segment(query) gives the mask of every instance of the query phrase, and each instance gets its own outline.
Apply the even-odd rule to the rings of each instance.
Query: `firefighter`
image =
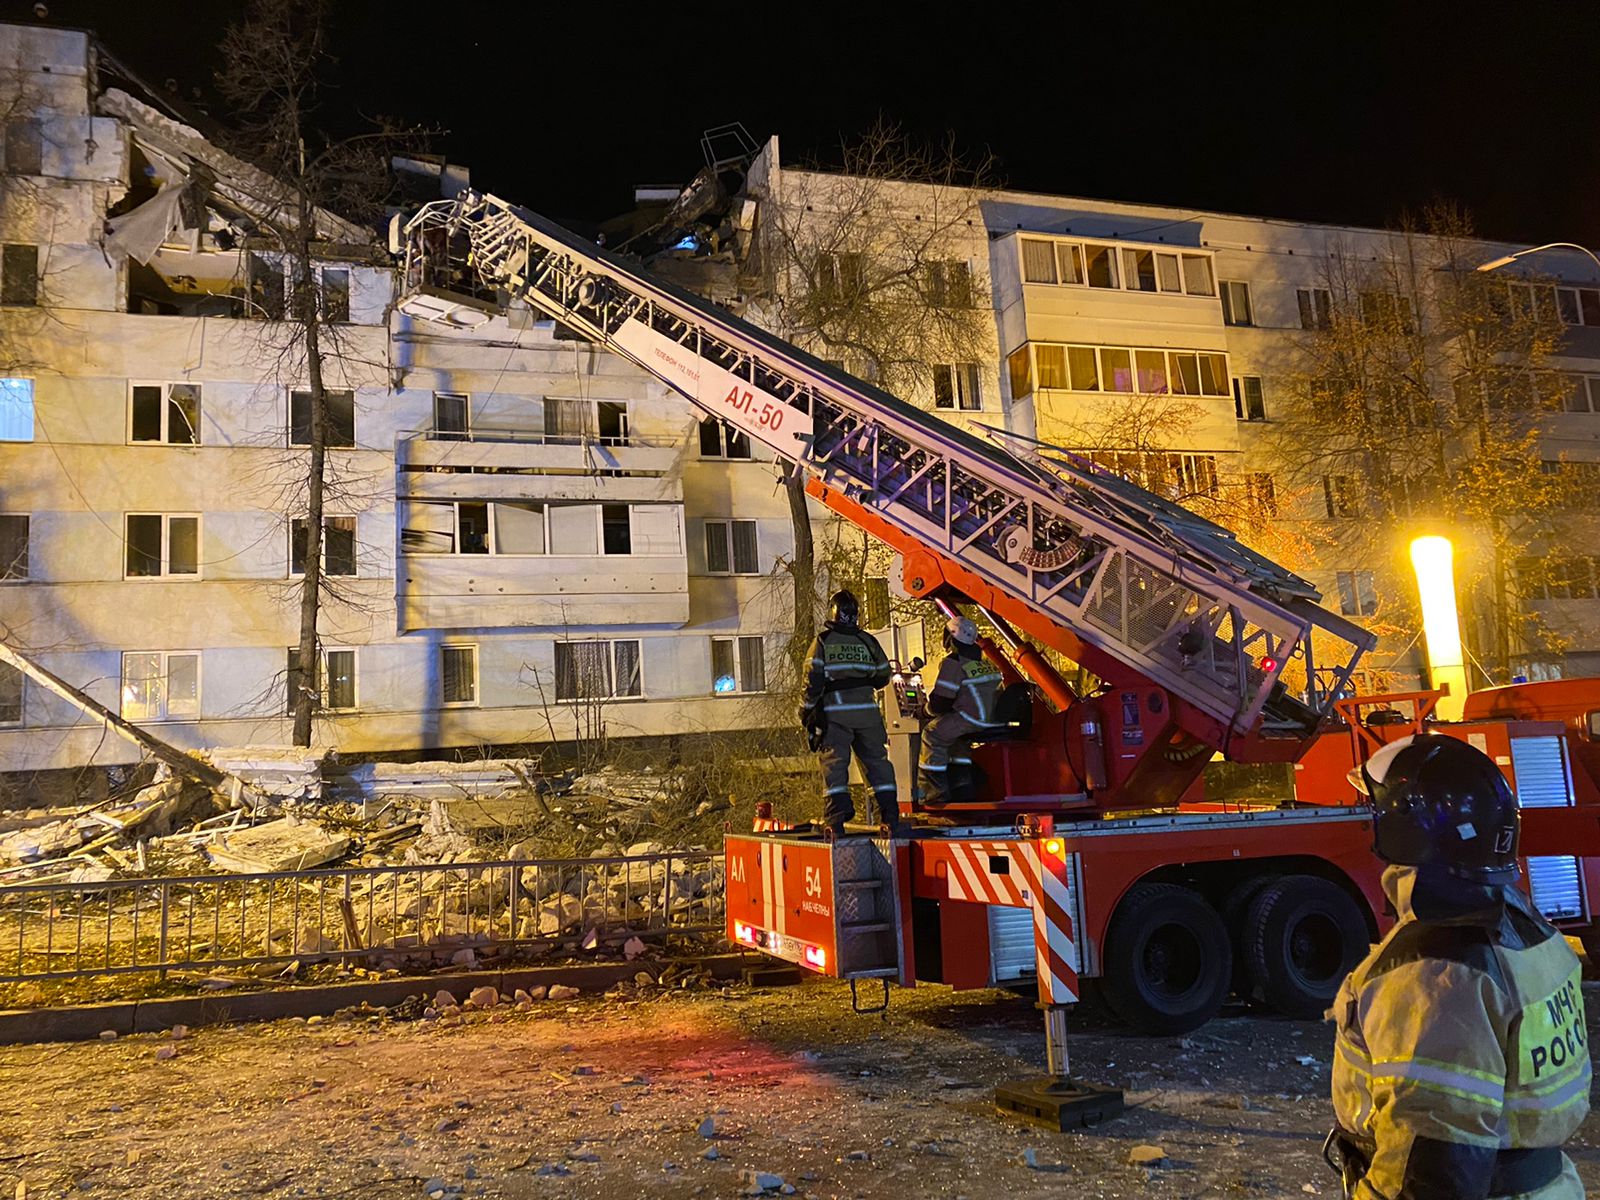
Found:
[[[1459,739],[1427,732],[1389,743],[1351,776],[1373,807],[1374,851],[1387,865],[1381,882],[1399,921],[1343,983],[1330,1015],[1338,1024],[1331,1093],[1337,1120],[1326,1153],[1344,1177],[1346,1196],[1367,1200],[1481,1200],[1491,1196],[1581,1200],[1584,1188],[1561,1146],[1586,1117],[1591,1078],[1578,959],[1560,934],[1536,912],[1516,884],[1520,821],[1516,800],[1492,759]]]
[[[976,626],[970,619],[957,615],[950,618],[942,636],[947,654],[940,666],[936,683],[928,694],[927,710],[931,717],[921,731],[920,777],[923,801],[934,805],[950,800],[949,770],[971,767],[970,740],[996,727],[991,722],[1002,680],[1000,672],[981,655]]]
[[[800,716],[803,725],[816,732],[813,748],[819,750],[825,778],[824,822],[833,837],[843,837],[844,823],[855,815],[849,787],[849,771],[852,749],[858,758],[883,820],[893,832],[898,818],[897,789],[887,750],[887,731],[874,691],[888,685],[892,668],[877,640],[858,628],[858,600],[849,590],[841,590],[832,597],[831,617],[815,641]]]

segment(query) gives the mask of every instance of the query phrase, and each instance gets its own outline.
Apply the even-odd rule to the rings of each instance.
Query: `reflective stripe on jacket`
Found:
[[[969,650],[963,647],[952,652],[941,662],[936,682],[929,697],[928,710],[935,714],[954,712],[960,713],[979,726],[990,725],[1003,677],[975,646]]]
[[[1333,1008],[1337,1029],[1332,1085],[1337,1122],[1370,1153],[1370,1167],[1354,1194],[1361,1200],[1405,1200],[1436,1196],[1485,1198],[1503,1151],[1560,1147],[1587,1115],[1591,1073],[1585,1030],[1580,963],[1568,945],[1513,886],[1502,887],[1490,911],[1421,921],[1412,906],[1415,869],[1389,867],[1384,886],[1402,919],[1344,982]],[[1583,1195],[1561,1181],[1571,1175],[1562,1161],[1561,1176],[1529,1193],[1550,1200]]]
[[[813,643],[803,705],[809,708],[821,701],[825,712],[831,715],[879,710],[874,691],[887,685],[891,676],[891,669],[880,645],[872,636],[856,629],[842,629],[830,622]]]

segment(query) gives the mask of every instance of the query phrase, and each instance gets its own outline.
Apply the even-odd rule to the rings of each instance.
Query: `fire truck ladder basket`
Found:
[[[1043,617],[1185,700],[1236,734],[1305,737],[1329,710],[1373,640],[1368,632],[1319,607],[1314,587],[1244,548],[1228,531],[1065,452],[1012,439],[1016,452],[945,422],[626,262],[539,216],[494,197],[470,192],[423,207],[405,226],[404,313],[450,326],[475,325],[516,299],[639,365],[698,405],[936,553],[953,560]]]

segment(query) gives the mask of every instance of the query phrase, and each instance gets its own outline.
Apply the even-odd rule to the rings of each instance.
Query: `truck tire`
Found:
[[[1233,959],[1231,978],[1231,990],[1243,1001],[1258,999],[1248,966],[1249,955],[1247,941],[1249,911],[1252,903],[1264,888],[1276,882],[1279,876],[1274,874],[1263,874],[1250,877],[1237,884],[1224,899],[1219,911],[1228,933]]]
[[[1228,993],[1231,974],[1231,950],[1224,921],[1197,891],[1173,884],[1146,883],[1134,886],[1120,903],[1105,934],[1102,991],[1108,1007],[1120,1020],[1136,1029],[1153,1034],[1179,1034],[1198,1028],[1218,1012]]]
[[[1320,1017],[1329,1008],[1345,975],[1366,955],[1370,945],[1368,925],[1361,909],[1344,889],[1328,880],[1306,874],[1283,877],[1262,890],[1251,903],[1246,923],[1247,965],[1252,984],[1272,1008],[1285,1015],[1302,1018]]]

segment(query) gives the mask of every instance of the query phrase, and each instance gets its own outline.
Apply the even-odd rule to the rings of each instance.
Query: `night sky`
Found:
[[[954,132],[960,145],[997,156],[1001,181],[1018,189],[1380,226],[1441,196],[1466,205],[1484,235],[1528,242],[1567,240],[1600,246],[1600,5],[1586,2],[1306,4],[1316,15],[1284,15],[1288,5],[1239,5],[1044,4],[1008,11],[1000,5],[921,6],[894,13],[885,5],[730,5],[506,4],[503,16],[487,1],[335,0],[336,87],[326,102],[331,125],[376,112],[444,129],[434,148],[471,167],[476,184],[558,218],[597,220],[628,209],[634,182],[684,183],[701,164],[699,133],[711,126],[739,120],[759,139],[778,133],[785,161],[821,161],[880,112],[922,136]],[[219,31],[242,7],[233,1],[50,0],[50,22],[94,29],[116,55],[154,84],[210,89]],[[6,19],[32,21],[32,3],[3,2]]]

